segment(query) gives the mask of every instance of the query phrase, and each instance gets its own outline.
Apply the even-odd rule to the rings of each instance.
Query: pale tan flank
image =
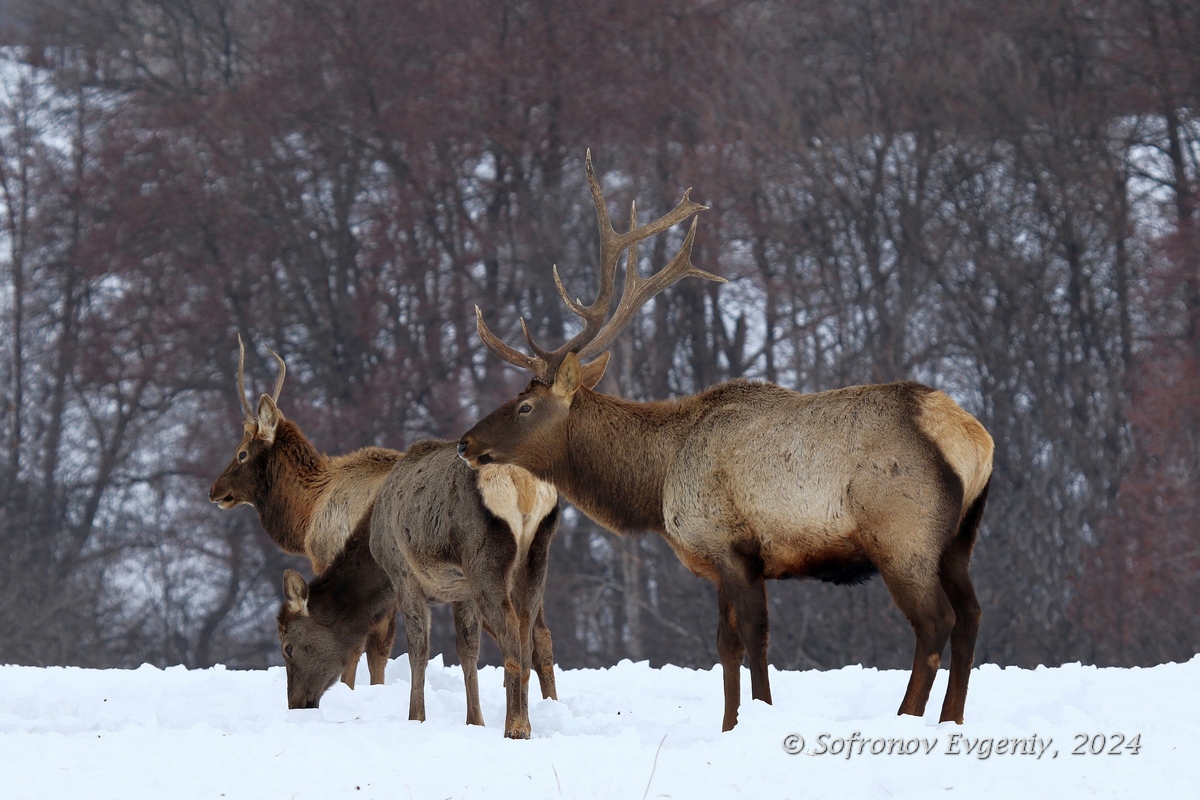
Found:
[[[343,548],[365,510],[371,507],[392,466],[403,454],[371,447],[375,455],[384,457],[368,460],[363,458],[363,451],[329,458],[326,467],[329,482],[324,491],[315,499],[306,530],[305,541],[306,554],[314,564],[314,571],[318,574],[326,568]],[[395,456],[389,459],[385,454]]]

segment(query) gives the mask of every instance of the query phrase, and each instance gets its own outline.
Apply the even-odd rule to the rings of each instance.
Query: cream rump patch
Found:
[[[478,469],[477,484],[485,506],[510,527],[518,547],[518,563],[523,560],[540,522],[553,508],[557,502],[557,491],[552,485],[539,480],[526,470],[510,465],[490,464]]]
[[[921,398],[922,412],[918,420],[920,429],[935,442],[952,468],[962,481],[964,489],[964,508],[970,506],[983,490],[991,474],[994,448],[994,442],[982,424],[941,391],[932,391]]]

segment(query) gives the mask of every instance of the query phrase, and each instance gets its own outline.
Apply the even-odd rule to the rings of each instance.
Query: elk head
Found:
[[[693,276],[724,283],[725,279],[694,267],[691,262],[698,212],[708,208],[689,199],[689,188],[678,205],[666,215],[639,227],[635,203],[631,205],[629,231],[619,234],[612,227],[601,189],[594,173],[589,150],[584,166],[597,214],[600,238],[599,287],[595,301],[587,306],[569,296],[555,267],[552,272],[559,293],[569,310],[583,320],[583,330],[555,350],[547,350],[534,341],[522,317],[521,327],[533,356],[521,352],[504,343],[489,330],[477,305],[477,331],[486,348],[499,359],[532,372],[534,378],[522,394],[498,408],[465,434],[458,445],[458,453],[474,468],[493,462],[514,464],[545,477],[567,448],[567,415],[579,389],[590,390],[601,378],[609,357],[605,350],[648,300],[684,277]],[[690,218],[692,222],[681,248],[667,266],[647,279],[638,272],[637,243]],[[624,287],[617,309],[608,317],[614,291],[618,262],[626,251]]]
[[[311,614],[308,606],[309,588],[300,573],[286,569],[283,577],[284,601],[278,616],[278,633],[285,661],[288,703],[289,709],[317,708],[322,695],[343,673],[356,651],[352,644],[348,645],[338,637],[330,626],[324,625]]]
[[[280,366],[273,393],[261,396],[256,413],[252,410],[246,395],[244,383],[244,346],[239,334],[239,359],[237,379],[238,392],[246,418],[243,423],[243,435],[231,462],[216,480],[210,490],[210,500],[224,510],[242,503],[253,505],[260,496],[268,453],[274,445],[276,429],[285,419],[276,404],[286,375],[286,363],[275,351],[269,350]]]

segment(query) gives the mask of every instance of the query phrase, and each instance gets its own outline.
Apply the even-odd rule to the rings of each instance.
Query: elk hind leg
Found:
[[[521,624],[517,612],[507,592],[501,575],[494,575],[494,580],[481,581],[471,580],[476,589],[475,603],[484,627],[496,640],[502,653],[506,696],[505,738],[528,739],[531,731],[528,716],[527,692],[523,692],[523,674],[528,668],[528,648],[523,649],[521,645]]]
[[[896,482],[891,479],[896,473],[890,472],[883,475],[865,474],[863,480],[852,485],[849,501],[865,511],[859,517],[859,528],[855,540],[879,571],[896,605],[910,623],[915,635],[915,651],[909,683],[898,714],[922,716],[941,661],[941,656],[955,623],[955,613],[940,580],[939,572],[942,553],[957,532],[961,510],[961,487],[947,479],[944,483]]]
[[[731,730],[736,726],[740,701],[740,672],[746,648],[737,632],[736,612],[726,593],[724,586],[719,582],[717,586],[719,609],[717,640],[718,656],[722,666],[724,699],[725,703],[722,727],[723,732]]]
[[[951,633],[951,660],[949,682],[940,717],[941,722],[952,721],[962,725],[970,674],[981,616],[981,610],[969,573],[969,564],[987,493],[987,487],[972,505],[960,526],[958,534],[950,543],[941,560],[939,574],[943,588],[955,612],[955,623]]]
[[[492,606],[490,616],[494,617],[490,627],[496,632],[504,664],[504,682],[506,693],[506,711],[505,738],[530,739],[531,729],[528,714],[528,704],[527,685],[524,680],[528,670],[523,661],[523,654],[529,652],[521,647],[521,623],[510,599],[506,597],[501,602]]]
[[[922,716],[941,660],[941,655],[955,623],[955,612],[934,571],[930,570],[934,574],[898,574],[893,568],[880,570],[897,605],[913,627],[916,639],[913,666],[907,689],[898,713]]]
[[[541,687],[541,697],[558,700],[558,689],[554,681],[554,647],[546,621],[546,571],[550,561],[550,544],[558,528],[558,511],[557,507],[540,522],[526,558],[523,586],[523,605],[520,610],[522,626],[522,646],[529,651],[528,662],[538,674],[538,683]]]
[[[467,706],[466,725],[484,725],[479,696],[478,673],[478,657],[480,646],[480,624],[478,614],[473,604],[469,599],[452,603],[452,610],[456,634],[456,649],[463,672]]]
[[[551,634],[544,620],[544,605],[539,607],[534,623],[532,634],[532,654],[533,668],[537,673],[543,698],[557,700],[556,683],[554,668],[553,651]]]

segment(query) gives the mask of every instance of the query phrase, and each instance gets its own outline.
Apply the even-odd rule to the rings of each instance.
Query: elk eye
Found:
[[[237,459],[239,463],[243,463],[247,460],[248,456],[248,451],[243,450],[238,452]]]
[[[528,403],[524,403],[519,409],[519,414],[526,414],[530,413],[533,409],[532,405]]]
[[[284,649],[285,655],[290,659],[293,655],[293,644],[287,644]]]

